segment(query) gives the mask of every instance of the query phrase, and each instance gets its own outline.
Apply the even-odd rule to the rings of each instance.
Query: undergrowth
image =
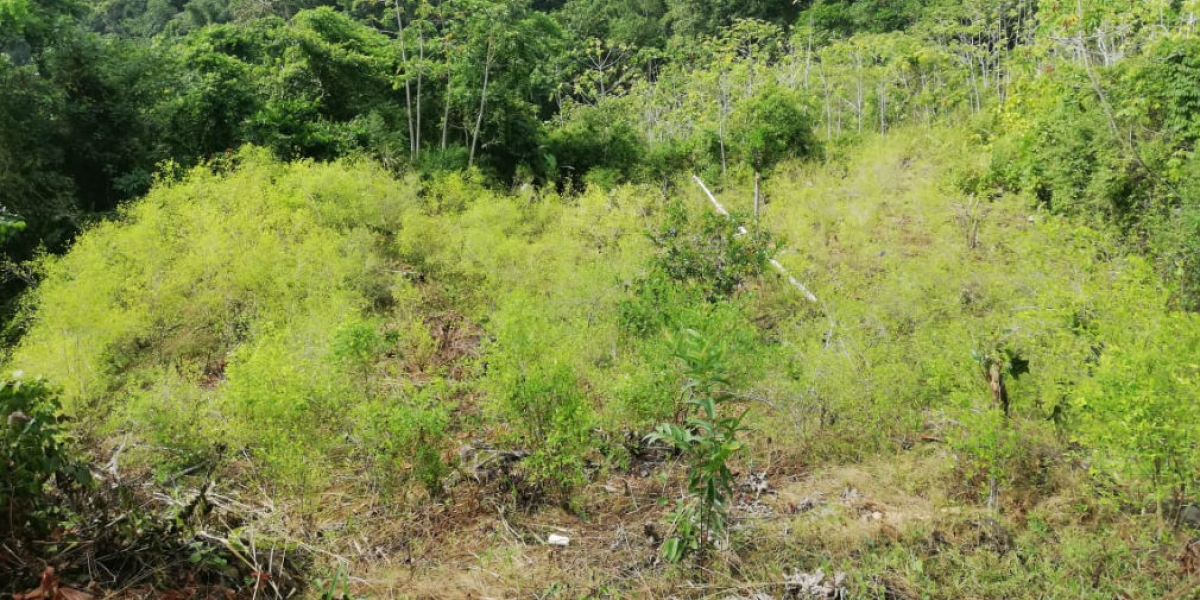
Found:
[[[334,530],[321,543],[351,547],[375,525],[400,516],[450,514],[470,506],[499,516],[495,531],[527,542],[508,520],[562,508],[576,519],[597,518],[599,491],[615,477],[652,482],[660,499],[679,489],[701,499],[694,550],[726,526],[732,541],[719,555],[774,562],[776,542],[749,542],[737,516],[740,478],[758,468],[791,476],[829,465],[886,462],[918,447],[939,458],[921,493],[940,493],[944,505],[978,513],[972,536],[993,535],[984,518],[1015,530],[1015,554],[1047,570],[1024,581],[1048,585],[1046,573],[1068,573],[1102,553],[1112,562],[1170,539],[1175,512],[1194,500],[1198,441],[1195,427],[1193,316],[1172,310],[1170,288],[1112,232],[1043,212],[1025,196],[972,197],[987,156],[956,131],[897,132],[850,149],[832,148],[827,163],[783,163],[763,185],[765,202],[754,220],[752,182],[735,174],[715,187],[735,218],[717,217],[693,187],[595,186],[572,196],[527,187],[507,194],[485,188],[468,174],[398,182],[367,162],[282,163],[250,148],[226,166],[195,169],[84,233],[65,257],[45,259],[24,320],[27,331],[7,363],[60,385],[62,407],[86,440],[127,439],[124,460],[168,482],[228,449],[217,474],[288,506],[292,535]],[[938,528],[910,527],[856,555],[833,550],[799,560],[803,568],[860,569],[859,585],[880,589],[894,573],[930,597],[1000,597],[1019,588],[996,581],[965,583],[939,571],[1000,577],[1015,555],[964,549]],[[653,463],[642,439],[664,421],[676,426],[662,432],[692,466],[692,481],[675,488],[668,456]],[[681,354],[666,332],[692,331],[722,357],[720,378],[697,376],[699,357]],[[1088,527],[1129,540],[1121,552],[1087,542]],[[769,268],[771,257],[813,292],[812,302]],[[921,543],[947,547],[912,558],[905,550]],[[1063,540],[1059,549],[1040,549],[1039,535]],[[1092,516],[1054,525],[1054,512]],[[755,409],[729,413],[734,399]],[[1133,518],[1151,507],[1157,521]]]

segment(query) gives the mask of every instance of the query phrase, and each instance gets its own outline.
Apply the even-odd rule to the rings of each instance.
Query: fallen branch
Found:
[[[773,258],[768,261],[788,282],[797,289],[811,302],[817,304],[821,304],[817,297],[802,283],[794,277],[776,260]],[[693,175],[693,179],[704,192],[713,204],[717,213],[728,218],[731,218],[728,212],[712,193],[698,176]],[[739,234],[744,235],[748,233],[747,229],[743,226],[739,224]]]
[[[769,263],[811,302],[820,306],[822,312],[829,321],[829,329],[825,336],[824,344],[827,349],[833,342],[837,322],[832,316],[827,306],[822,302],[804,285],[790,274],[779,262],[772,258]],[[727,218],[731,218],[728,212],[697,175],[693,175],[693,180],[700,186],[712,203],[718,213]],[[749,233],[744,226],[739,225],[739,236]]]

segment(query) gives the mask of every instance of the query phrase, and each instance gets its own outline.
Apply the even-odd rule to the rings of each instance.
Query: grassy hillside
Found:
[[[6,366],[49,378],[100,463],[119,452],[124,478],[145,474],[178,498],[210,485],[225,499],[195,530],[241,522],[227,536],[308,550],[315,574],[353,573],[355,593],[393,597],[749,597],[757,591],[778,596],[792,570],[847,574],[843,584],[852,598],[1147,597],[1186,591],[1196,578],[1175,561],[1186,536],[1176,528],[1177,507],[1193,490],[1197,447],[1193,316],[1168,310],[1170,292],[1146,260],[1124,254],[1115,235],[1036,210],[1023,196],[977,197],[969,193],[988,170],[989,151],[957,130],[913,129],[831,153],[824,163],[787,163],[763,184],[765,203],[754,221],[752,182],[732,180],[714,191],[751,231],[739,236],[691,182],[588,190],[574,197],[528,187],[497,193],[466,175],[397,181],[369,162],[282,163],[255,149],[162,182],[118,218],[87,230],[64,257],[44,259],[42,282],[28,300],[24,336]],[[729,530],[712,552],[676,565],[658,559],[670,503],[684,495],[687,468],[678,455],[642,439],[659,423],[680,421],[696,371],[677,358],[689,329],[713,347],[734,408],[747,411],[747,445],[730,458],[736,477]],[[772,254],[818,298],[812,303],[758,260]],[[573,538],[567,549],[543,546],[550,532]]]

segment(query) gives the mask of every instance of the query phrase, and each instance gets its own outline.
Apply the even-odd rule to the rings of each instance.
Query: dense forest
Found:
[[[1200,1],[1179,0],[0,0],[0,590],[16,600],[122,598],[729,598],[733,599],[1200,598]]]

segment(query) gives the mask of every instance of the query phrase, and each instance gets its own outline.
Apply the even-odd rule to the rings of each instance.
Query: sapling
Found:
[[[728,503],[733,494],[734,477],[728,465],[729,459],[742,449],[742,444],[737,438],[737,434],[746,430],[742,423],[748,411],[743,410],[735,416],[724,416],[722,409],[734,399],[726,389],[729,383],[725,353],[695,330],[684,330],[676,339],[674,356],[684,362],[687,378],[684,389],[689,398],[687,405],[692,413],[683,423],[663,423],[647,438],[652,441],[666,441],[682,453],[689,466],[687,498],[681,501],[670,517],[673,533],[663,544],[662,553],[666,559],[676,563],[692,553],[702,553],[713,546],[716,537],[725,531],[728,517]]]

